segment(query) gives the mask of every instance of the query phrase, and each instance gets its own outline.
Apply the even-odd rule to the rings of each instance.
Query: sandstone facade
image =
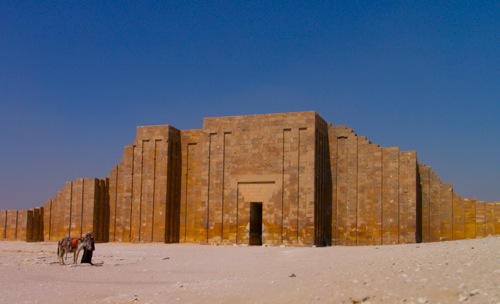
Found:
[[[380,147],[347,127],[330,125],[314,112],[206,118],[201,130],[180,130],[168,125],[138,127],[135,141],[125,148],[121,162],[111,170],[107,179],[86,178],[67,183],[65,187],[42,207],[26,211],[0,211],[0,238],[33,241],[54,241],[65,236],[80,236],[92,230],[100,242],[143,242],[272,245],[375,245],[441,241],[481,237],[500,234],[500,202],[481,202],[456,195],[451,184],[442,184],[438,176],[429,166],[419,163],[415,151],[401,151],[396,147]]]

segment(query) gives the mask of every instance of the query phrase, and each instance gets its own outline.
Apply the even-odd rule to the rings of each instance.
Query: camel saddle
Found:
[[[71,240],[71,244],[72,248],[77,248],[79,242],[79,238],[74,238]]]

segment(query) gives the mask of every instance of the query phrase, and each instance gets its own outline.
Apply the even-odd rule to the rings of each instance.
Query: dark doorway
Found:
[[[262,203],[250,203],[250,220],[249,245],[262,245]]]

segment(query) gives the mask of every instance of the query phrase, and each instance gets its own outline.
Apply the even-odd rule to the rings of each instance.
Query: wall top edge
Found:
[[[136,126],[136,128],[155,128],[155,127],[159,128],[163,127],[164,128],[176,128],[168,124],[161,124],[159,125],[150,125]]]
[[[309,115],[313,114],[314,115],[318,115],[316,111],[300,111],[296,112],[291,112],[271,113],[254,114],[244,115],[236,115],[226,116],[212,117],[208,117],[204,118],[204,120],[223,119],[234,119],[243,118],[264,117],[269,117],[273,116],[282,117],[292,115]]]

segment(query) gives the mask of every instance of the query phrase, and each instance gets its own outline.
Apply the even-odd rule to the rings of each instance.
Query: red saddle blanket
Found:
[[[71,244],[72,248],[76,248],[78,246],[79,238],[74,238],[71,240]]]

